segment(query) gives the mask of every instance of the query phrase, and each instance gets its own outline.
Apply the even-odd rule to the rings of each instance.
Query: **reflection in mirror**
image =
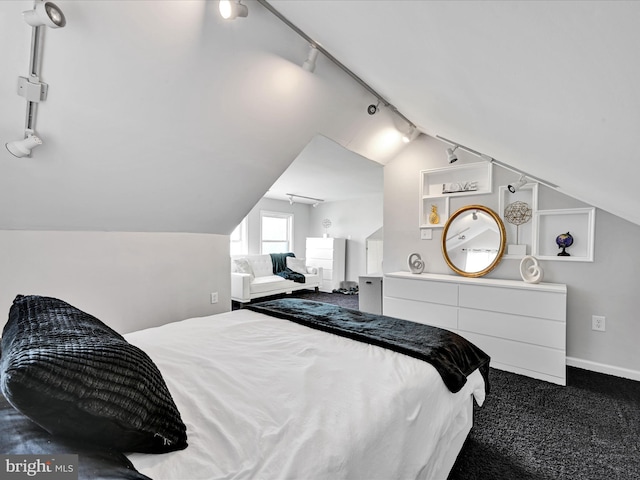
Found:
[[[451,216],[443,229],[442,246],[443,255],[450,268],[460,275],[471,277],[477,277],[487,274],[496,267],[501,260],[504,253],[506,238],[504,225],[498,215],[490,209],[481,205],[470,205],[460,209]]]

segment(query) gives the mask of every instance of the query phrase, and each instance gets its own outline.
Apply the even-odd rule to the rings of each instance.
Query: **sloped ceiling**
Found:
[[[288,168],[270,188],[265,197],[280,200],[289,200],[288,194],[300,195],[321,200],[325,202],[345,201],[383,194],[383,165],[363,157],[345,148],[328,138],[320,135],[314,137]],[[298,203],[315,204],[313,200],[298,197],[293,200]]]
[[[554,184],[564,192],[640,225],[640,194],[637,187],[640,170],[637,143],[640,119],[640,62],[636,61],[640,44],[640,1],[383,1],[272,0],[268,2],[387,99],[425,133],[445,137]]]
[[[229,234],[316,135],[324,135],[356,152],[382,163],[395,156],[402,143],[389,115],[367,116],[365,110],[373,97],[327,59],[319,59],[315,75],[300,68],[308,52],[308,43],[255,1],[250,3],[250,17],[227,23],[217,12],[217,2],[200,0],[129,1],[95,0],[89,1],[55,0],[67,18],[67,26],[55,30],[42,27],[44,38],[41,80],[49,85],[48,98],[38,106],[36,132],[45,142],[34,150],[31,158],[14,158],[4,147],[4,143],[22,138],[25,119],[25,99],[15,93],[17,77],[27,75],[32,28],[22,20],[22,12],[33,8],[33,0],[0,0],[0,142],[0,229],[167,232]],[[392,142],[385,141],[384,131],[396,132]]]
[[[65,29],[46,30],[41,79],[49,84],[49,97],[38,107],[37,132],[45,139],[30,159],[16,159],[0,147],[0,229],[155,231],[229,233],[318,133],[382,165],[394,157],[400,149],[384,132],[396,131],[389,111],[370,116],[363,111],[375,99],[325,58],[320,57],[314,75],[300,69],[309,45],[257,2],[249,0],[250,17],[227,23],[218,17],[215,0],[167,1],[55,0],[68,17]],[[443,136],[557,185],[566,193],[640,224],[640,197],[635,190],[640,171],[635,142],[640,121],[640,63],[636,61],[639,40],[640,2],[557,1],[539,2],[356,0],[271,0],[271,4],[380,93],[426,134]],[[0,69],[0,143],[22,137],[26,102],[16,94],[16,78],[27,73],[31,29],[21,20],[21,12],[34,7],[31,0],[0,1],[0,43],[3,59]]]

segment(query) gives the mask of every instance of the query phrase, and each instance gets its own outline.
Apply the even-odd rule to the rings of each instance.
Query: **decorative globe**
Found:
[[[571,255],[564,250],[570,246],[575,242],[572,236],[568,231],[567,233],[561,234],[556,237],[556,243],[558,247],[562,249],[562,252],[558,253],[558,256],[569,256]]]

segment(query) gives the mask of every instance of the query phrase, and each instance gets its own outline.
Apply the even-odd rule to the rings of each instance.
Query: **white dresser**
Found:
[[[323,267],[323,275],[322,284],[319,288],[320,291],[327,292],[331,292],[335,289],[340,288],[340,283],[345,280],[346,261],[346,239],[342,238],[322,238],[310,237],[306,239],[306,252],[305,256],[307,266]]]
[[[383,314],[440,327],[456,332],[478,346],[491,356],[491,367],[512,372],[566,386],[566,285],[545,283],[529,284],[514,280],[502,280],[433,274],[412,274],[407,271],[385,274],[383,285]]]

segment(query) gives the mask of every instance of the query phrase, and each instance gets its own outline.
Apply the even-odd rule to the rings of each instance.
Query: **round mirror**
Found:
[[[444,227],[442,237],[442,251],[446,262],[450,268],[460,275],[468,277],[477,277],[485,275],[494,269],[500,262],[504,253],[506,242],[506,234],[504,224],[498,215],[490,209],[481,205],[470,205],[459,209],[449,218]]]

